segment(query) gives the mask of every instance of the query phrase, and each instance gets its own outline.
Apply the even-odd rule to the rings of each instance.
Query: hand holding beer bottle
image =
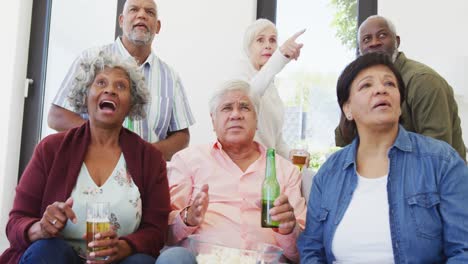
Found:
[[[288,197],[282,193],[274,202],[274,207],[270,211],[271,218],[275,221],[279,222],[279,227],[276,229],[275,227],[273,230],[283,235],[290,234],[294,229],[296,225],[296,219],[293,208],[289,202]]]
[[[267,157],[265,173],[265,179],[262,186],[262,210],[261,225],[265,228],[273,228],[273,230],[281,234],[288,234],[292,232],[296,224],[296,221],[293,208],[290,204],[287,196],[283,194],[280,195],[280,187],[276,177],[275,154],[274,149],[270,148],[267,151]]]
[[[279,227],[279,222],[272,219],[270,214],[270,210],[274,207],[274,203],[276,199],[280,194],[280,187],[276,177],[275,154],[275,150],[272,148],[268,148],[267,153],[265,173],[265,178],[262,185],[262,203],[261,226],[264,228],[275,228]]]

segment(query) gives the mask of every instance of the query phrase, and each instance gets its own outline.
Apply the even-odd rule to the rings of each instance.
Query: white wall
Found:
[[[245,1],[222,1],[218,0],[188,1],[158,0],[160,18],[162,23],[160,34],[156,36],[153,46],[157,54],[180,74],[194,115],[196,119],[196,124],[190,128],[191,138],[190,145],[205,143],[215,139],[208,110],[208,100],[212,92],[220,83],[228,78],[228,73],[234,72],[233,66],[241,58],[243,33],[245,29],[256,17],[256,1],[251,0]]]
[[[55,130],[49,128],[47,124],[47,116],[52,102],[70,66],[76,57],[85,49],[114,42],[117,4],[115,0],[81,0],[79,1],[52,1],[52,8],[49,41],[49,50],[47,60],[47,66],[42,131],[42,138],[51,133],[55,133]],[[86,19],[83,19],[83,14],[86,14]]]
[[[390,18],[395,25],[397,32],[401,38],[401,43],[400,50],[404,52],[410,58],[425,63],[434,69],[446,79],[453,88],[459,109],[459,114],[462,121],[462,127],[465,145],[468,145],[468,51],[466,43],[468,43],[468,38],[466,26],[468,25],[468,1],[464,0],[451,0],[447,1],[433,0],[378,0],[378,14]]]
[[[0,48],[0,58],[2,58],[2,62],[0,67],[2,87],[0,110],[2,120],[0,130],[0,252],[2,252],[8,244],[4,231],[9,212],[11,208],[17,179],[20,148],[21,132],[24,103],[24,84],[26,76],[29,41],[32,4],[32,0],[18,0],[14,1],[6,1],[2,2],[2,14],[0,18],[2,42]]]

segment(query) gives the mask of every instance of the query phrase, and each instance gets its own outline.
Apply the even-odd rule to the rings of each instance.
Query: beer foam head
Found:
[[[109,222],[109,219],[106,217],[96,217],[88,216],[87,218],[87,222],[100,223],[105,223]]]

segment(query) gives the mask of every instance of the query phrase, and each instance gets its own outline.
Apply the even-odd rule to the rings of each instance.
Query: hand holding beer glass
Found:
[[[111,228],[109,219],[110,213],[109,202],[91,202],[87,204],[86,232],[87,252],[87,260],[104,260],[108,259],[109,255],[102,256],[96,252],[107,250],[110,246],[99,246],[95,244],[101,244],[97,241],[104,239],[107,239],[106,233],[108,233],[111,231],[115,233]]]

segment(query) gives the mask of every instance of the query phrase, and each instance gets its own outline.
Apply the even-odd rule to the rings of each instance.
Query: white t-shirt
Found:
[[[369,263],[377,263],[381,264],[394,263],[389,217],[389,209],[387,193],[387,181],[388,175],[373,179],[366,178],[358,175],[358,182],[348,207],[344,215],[342,220],[339,224],[332,242],[332,251],[336,259],[336,263],[344,263],[348,264],[357,263],[362,264]]]

